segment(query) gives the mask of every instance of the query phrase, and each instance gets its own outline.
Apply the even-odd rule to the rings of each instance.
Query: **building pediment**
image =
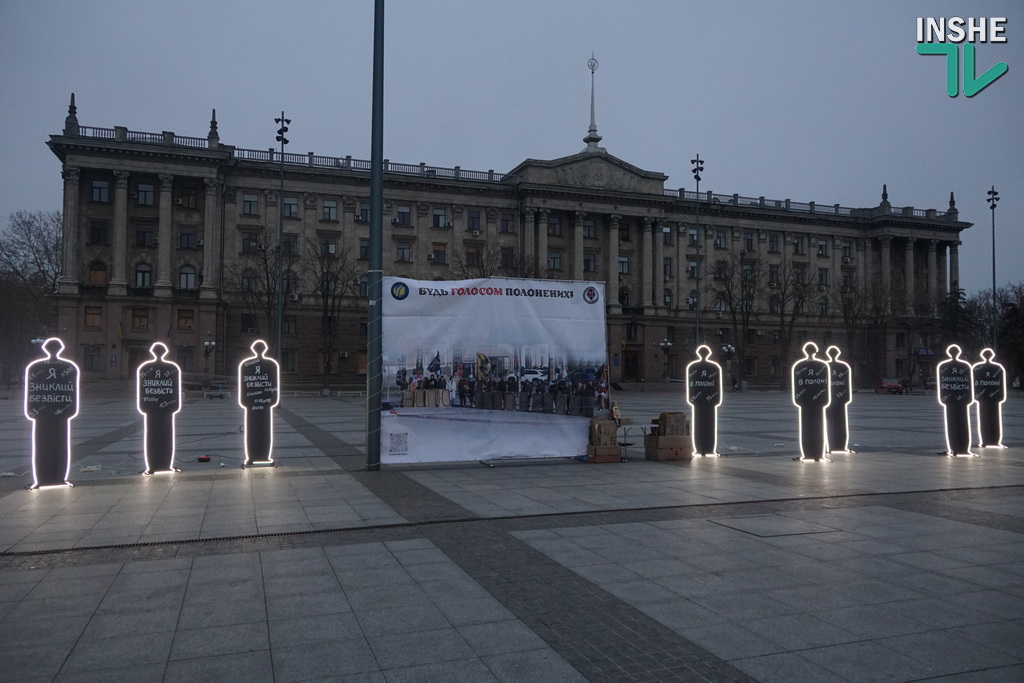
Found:
[[[518,182],[533,185],[551,185],[592,190],[653,194],[662,195],[667,176],[661,173],[645,171],[629,164],[607,153],[584,152],[579,154],[552,160],[527,159],[510,172]]]

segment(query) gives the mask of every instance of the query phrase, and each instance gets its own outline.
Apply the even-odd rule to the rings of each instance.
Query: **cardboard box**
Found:
[[[594,446],[608,447],[613,446],[617,446],[617,426],[614,421],[603,419],[592,419],[590,425],[589,443]]]
[[[600,446],[588,445],[587,450],[587,458],[588,462],[602,463],[607,462],[621,462],[621,454],[619,446]]]
[[[690,437],[682,436],[663,436],[650,438],[650,434],[645,440],[645,455],[647,459],[659,461],[668,460],[689,460],[693,459],[692,448],[692,441]]]
[[[688,436],[690,432],[689,416],[683,412],[675,412],[673,413],[661,413],[658,420],[658,433],[663,436]]]

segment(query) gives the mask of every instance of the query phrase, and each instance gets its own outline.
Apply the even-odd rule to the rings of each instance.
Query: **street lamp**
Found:
[[[721,352],[722,356],[726,362],[726,371],[731,375],[731,362],[736,352],[735,346],[728,344],[721,345]],[[733,389],[735,392],[736,386],[735,377],[733,377]]]
[[[208,358],[213,352],[216,346],[216,341],[203,341],[204,369],[204,373],[209,373],[208,364]]]
[[[667,337],[657,344],[661,348],[665,365],[664,376],[667,382],[670,378],[669,357],[669,352],[673,344]]]
[[[702,340],[701,325],[700,279],[701,269],[701,238],[699,217],[700,195],[700,182],[701,178],[700,173],[704,170],[703,161],[698,154],[695,159],[690,160],[693,165],[693,176],[696,181],[696,199],[697,203],[695,216],[697,237],[695,274],[696,284],[695,292],[696,310],[696,333],[695,346],[699,346]]]
[[[992,248],[992,339],[992,346],[993,350],[997,350],[997,304],[996,281],[996,252],[995,229],[995,212],[999,196],[993,185],[987,193],[988,197],[986,201],[989,203],[991,212]]]
[[[278,231],[277,254],[277,303],[275,351],[278,359],[282,359],[282,337],[284,298],[284,256],[283,252],[284,232],[284,147],[289,142],[285,135],[291,120],[286,118],[283,109],[280,118],[275,118],[275,123],[279,124],[276,139],[280,144],[279,166],[280,172],[280,189],[278,203],[278,216],[279,220]]]

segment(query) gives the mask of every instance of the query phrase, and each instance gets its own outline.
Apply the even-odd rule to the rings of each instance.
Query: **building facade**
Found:
[[[947,211],[890,206],[885,189],[877,207],[855,208],[669,188],[667,175],[637,168],[605,151],[593,123],[582,152],[551,160],[527,159],[506,173],[385,162],[383,246],[385,274],[424,280],[501,276],[604,281],[606,285],[609,371],[612,381],[659,381],[680,377],[699,340],[712,346],[733,376],[753,387],[781,387],[803,339],[841,346],[859,385],[870,386],[883,376],[916,377],[929,370],[942,302],[957,287],[959,234],[971,224],[959,221],[952,194]],[[286,383],[326,379],[340,386],[365,381],[370,164],[357,159],[239,148],[221,143],[214,112],[206,138],[79,125],[73,99],[63,132],[47,143],[63,165],[64,267],[55,298],[60,332],[88,379],[129,379],[154,340],[164,341],[181,367],[198,378],[229,376],[255,338],[275,339],[280,295],[281,361]]]

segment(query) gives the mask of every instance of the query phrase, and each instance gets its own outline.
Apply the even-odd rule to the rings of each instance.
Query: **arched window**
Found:
[[[106,285],[108,282],[107,269],[105,263],[99,261],[95,261],[90,264],[88,268],[87,283],[90,285]]]
[[[619,290],[619,304],[623,307],[629,307],[630,299],[630,294],[628,288],[624,287]]]
[[[179,276],[178,285],[179,289],[188,290],[196,289],[197,283],[196,269],[190,265],[183,265],[179,270]]]
[[[252,269],[247,269],[242,272],[241,279],[241,286],[243,291],[252,292],[256,286],[257,276],[256,272]]]
[[[150,265],[145,263],[139,263],[135,269],[135,287],[142,288],[152,288],[152,269]]]
[[[665,288],[663,294],[663,302],[665,306],[671,306],[672,304],[673,297],[671,289]]]

